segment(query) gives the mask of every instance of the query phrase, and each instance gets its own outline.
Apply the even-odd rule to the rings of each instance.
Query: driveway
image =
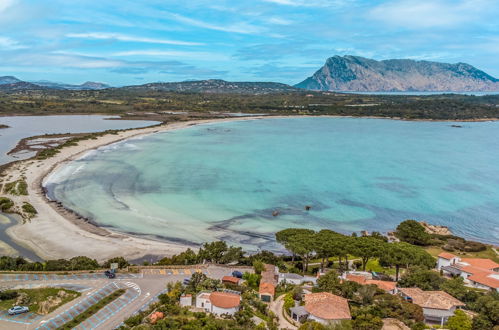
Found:
[[[283,309],[284,301],[283,299],[285,295],[281,295],[274,301],[270,304],[270,310],[278,317],[279,323],[279,329],[290,329],[294,330],[298,328],[289,322],[287,320],[283,315],[284,311]]]

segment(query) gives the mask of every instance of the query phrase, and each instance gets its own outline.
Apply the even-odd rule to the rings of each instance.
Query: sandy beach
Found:
[[[176,243],[172,243],[137,237],[104,229],[90,223],[76,214],[64,209],[57,203],[46,198],[42,188],[42,183],[45,177],[58,168],[68,162],[83,156],[88,151],[126,139],[159,132],[184,128],[194,125],[225,121],[261,119],[261,117],[202,120],[181,122],[146,128],[133,129],[119,132],[117,135],[109,134],[93,140],[80,141],[77,146],[63,148],[60,153],[50,158],[43,160],[32,159],[15,163],[5,171],[5,181],[12,181],[24,177],[28,185],[28,196],[14,196],[8,195],[18,207],[24,202],[30,202],[39,213],[30,220],[8,228],[7,233],[16,243],[32,250],[44,260],[50,259],[69,258],[83,255],[102,261],[118,256],[122,256],[128,259],[137,259],[147,255],[159,255],[170,256],[185,250],[187,246]]]

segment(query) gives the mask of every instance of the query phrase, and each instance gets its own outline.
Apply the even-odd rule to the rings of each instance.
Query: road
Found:
[[[285,295],[281,295],[275,300],[270,304],[270,310],[278,317],[279,323],[279,329],[289,329],[294,330],[298,328],[289,322],[287,320],[283,315],[283,308],[284,302],[283,297],[284,299]]]
[[[140,274],[117,274],[116,279],[109,279],[100,273],[63,275],[45,274],[0,274],[0,285],[1,289],[14,288],[60,287],[71,289],[82,293],[80,297],[60,307],[48,315],[39,315],[32,312],[14,316],[10,316],[4,311],[0,311],[0,329],[34,329],[45,330],[54,329],[69,321],[104,297],[119,288],[126,289],[126,293],[105,307],[81,324],[77,329],[112,329],[119,326],[125,319],[138,312],[145,309],[153,302],[157,300],[158,295],[165,292],[166,283],[181,281],[185,278],[189,278],[194,272],[202,272],[211,278],[218,279],[231,274],[233,270],[242,270],[237,268],[230,268],[215,266],[209,266],[204,268],[162,269],[143,269]]]

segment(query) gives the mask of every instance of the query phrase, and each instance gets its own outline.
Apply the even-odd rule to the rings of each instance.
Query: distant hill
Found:
[[[0,76],[0,85],[8,84],[12,84],[17,83],[22,81],[13,76]]]
[[[0,84],[0,91],[7,91],[11,92],[15,91],[32,90],[45,90],[48,88],[41,86],[32,83],[21,81],[18,82],[14,83],[8,83]]]
[[[499,91],[499,80],[476,68],[466,63],[449,64],[445,63],[404,59],[396,59],[379,61],[362,57],[346,55],[348,56],[333,56],[327,60],[324,66],[307,79],[299,83],[295,87],[311,90],[332,91],[374,92],[379,91],[440,91],[445,92],[450,91],[455,92],[478,91]]]
[[[282,83],[268,82],[231,82],[215,79],[209,80],[192,81],[159,83],[150,83],[142,85],[121,87],[121,89],[140,90],[173,91],[171,92],[208,93],[230,93],[253,94],[264,94],[290,92],[300,91],[296,88]]]

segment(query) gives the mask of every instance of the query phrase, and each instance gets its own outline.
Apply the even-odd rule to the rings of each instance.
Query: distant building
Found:
[[[237,294],[233,293],[223,292],[202,292],[197,295],[196,300],[196,307],[202,309],[206,312],[211,313],[217,315],[225,315],[223,314],[233,315],[239,310],[240,306],[241,296]]]
[[[259,292],[259,296],[262,301],[266,302],[270,302],[274,300],[275,291],[278,281],[278,269],[275,265],[265,264],[265,268],[261,275],[262,277],[260,281]]]
[[[465,304],[447,293],[443,291],[424,291],[418,288],[399,288],[399,294],[406,300],[422,307],[425,320],[425,322],[429,322],[438,323],[442,325],[447,322],[448,318],[454,315],[455,310],[465,305]]]
[[[396,294],[398,291],[397,287],[397,283],[392,281],[387,281],[367,279],[365,276],[361,275],[348,274],[344,274],[341,278],[348,281],[352,281],[358,283],[362,285],[374,285],[388,293],[392,294]]]
[[[311,282],[315,284],[317,281],[317,277],[309,276],[303,276],[298,274],[292,273],[279,273],[278,276],[278,282],[279,284],[286,283],[296,285],[300,285],[306,282]]]
[[[302,322],[306,319],[318,322],[325,325],[332,324],[351,319],[350,310],[347,299],[337,296],[327,292],[322,292],[318,293],[313,293],[304,295],[305,306],[297,306],[290,309],[291,315],[294,320]]]
[[[444,252],[438,255],[437,269],[442,271],[444,274],[452,276],[461,276],[466,284],[471,287],[499,292],[499,264],[489,259],[479,258],[462,258],[446,252]]]

